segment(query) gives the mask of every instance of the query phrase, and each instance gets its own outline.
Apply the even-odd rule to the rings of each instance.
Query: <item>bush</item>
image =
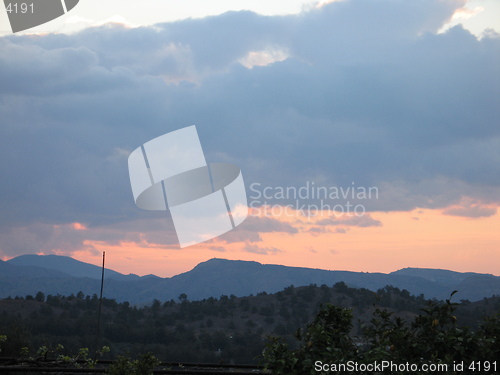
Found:
[[[158,366],[160,362],[154,355],[150,353],[146,353],[139,356],[139,358],[135,360],[131,360],[128,358],[123,356],[119,356],[117,360],[107,369],[107,373],[114,375],[149,375],[153,374],[154,368]]]
[[[411,322],[407,322],[387,311],[376,309],[370,322],[363,327],[361,336],[355,344],[350,335],[352,324],[352,314],[350,310],[327,304],[303,332],[299,330],[296,336],[299,341],[299,349],[291,350],[279,337],[269,337],[266,349],[263,354],[267,368],[272,368],[275,375],[293,375],[318,374],[314,365],[316,361],[331,364],[345,364],[349,361],[354,361],[360,364],[372,364],[376,361],[392,361],[396,363],[406,363],[418,365],[427,364],[446,364],[450,366],[455,362],[474,363],[492,361],[500,357],[500,314],[486,319],[475,333],[466,327],[459,327],[454,313],[457,304],[447,300],[443,303],[432,301]],[[346,372],[329,371],[330,374]]]

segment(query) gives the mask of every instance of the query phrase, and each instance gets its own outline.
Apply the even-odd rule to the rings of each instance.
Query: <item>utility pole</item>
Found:
[[[103,293],[104,278],[105,262],[105,251],[103,251],[102,269],[101,282],[100,292],[99,305],[98,311],[97,330],[96,336],[95,355],[95,360],[97,357],[97,353],[99,349],[100,327],[102,303]]]

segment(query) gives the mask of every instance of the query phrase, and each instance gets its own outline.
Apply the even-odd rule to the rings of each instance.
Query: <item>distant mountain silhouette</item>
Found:
[[[274,293],[290,285],[301,286],[313,284],[330,286],[341,281],[352,287],[369,289],[375,291],[387,285],[391,285],[406,290],[415,295],[423,294],[427,298],[447,299],[454,290],[460,291],[455,298],[474,301],[500,294],[500,277],[487,274],[465,273],[436,269],[405,268],[388,274],[325,270],[275,265],[265,265],[251,261],[237,261],[221,259],[212,259],[199,264],[190,271],[168,278],[151,276],[124,275],[111,270],[105,270],[106,279],[104,293],[107,298],[114,298],[118,301],[128,301],[132,303],[148,303],[155,299],[162,301],[178,298],[180,294],[185,293],[191,301],[224,295],[246,296],[263,292]],[[86,294],[98,293],[102,268],[67,257],[53,255],[47,256],[25,255],[0,263],[0,298],[22,296],[42,291],[46,294],[56,294],[67,295],[81,291]]]
[[[477,274],[471,272],[463,273],[453,271],[438,269],[414,268],[406,268],[393,272],[390,274],[397,275],[414,276],[434,282],[438,282],[444,285],[455,285],[461,282],[469,277]]]
[[[62,272],[68,276],[77,277],[85,277],[95,279],[101,279],[102,270],[101,267],[79,261],[70,257],[54,255],[36,255],[29,254],[25,255],[21,255],[6,262],[18,266],[32,266]],[[139,276],[133,274],[125,275],[109,269],[105,269],[105,278],[108,278],[120,280],[130,280],[139,279]]]
[[[18,265],[14,262],[10,262],[13,260],[6,262],[0,260],[0,278],[40,278],[47,277],[62,278],[70,276],[63,272],[57,270],[45,268],[38,266],[28,265],[30,264],[22,265]]]

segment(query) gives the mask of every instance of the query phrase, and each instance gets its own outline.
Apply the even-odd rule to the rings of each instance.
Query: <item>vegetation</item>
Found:
[[[500,298],[496,297],[477,302],[463,301],[459,304],[425,300],[424,296],[411,296],[407,291],[388,286],[375,293],[365,289],[353,289],[340,282],[331,287],[311,285],[306,287],[289,287],[275,294],[260,293],[256,296],[242,297],[224,296],[197,301],[189,301],[189,296],[181,294],[178,299],[164,302],[155,299],[149,306],[133,306],[126,302],[119,303],[112,299],[103,298],[102,314],[99,343],[112,350],[100,350],[103,359],[116,359],[110,371],[136,373],[154,365],[157,357],[166,362],[264,363],[276,369],[277,373],[296,374],[316,373],[313,366],[315,361],[354,361],[365,362],[387,359],[407,360],[452,361],[458,358],[497,358],[499,353],[492,348],[498,345],[499,326],[497,313],[500,309]],[[39,292],[34,296],[18,297],[0,300],[0,356],[11,357],[40,358],[39,348],[46,348],[45,356],[53,357],[70,365],[93,366],[96,355],[97,314],[99,301],[96,295],[86,296],[80,292],[71,296],[49,295]],[[142,357],[138,353],[151,353]],[[83,351],[79,348],[92,348]]]
[[[153,354],[149,353],[145,353],[140,355],[138,359],[134,360],[124,356],[119,356],[117,360],[107,369],[107,373],[111,375],[148,375],[152,374],[153,369],[161,363]]]
[[[417,374],[429,374],[428,366],[444,365],[448,374],[463,373],[463,368],[454,368],[453,364],[464,363],[466,370],[474,371],[471,366],[486,365],[493,374],[500,368],[500,322],[500,315],[486,319],[475,332],[465,327],[459,327],[454,313],[458,305],[448,300],[444,303],[429,301],[422,314],[417,315],[412,321],[407,322],[385,310],[375,309],[373,320],[362,326],[362,335],[357,342],[350,334],[352,326],[352,310],[328,304],[320,311],[312,323],[308,324],[306,329],[298,331],[296,336],[301,343],[298,349],[292,350],[279,338],[271,337],[264,354],[267,366],[274,369],[273,374],[343,374],[349,371],[348,363],[355,368],[357,374],[406,374],[410,372]],[[376,369],[368,366],[377,363],[393,363],[397,366]],[[409,371],[409,365],[415,368]]]

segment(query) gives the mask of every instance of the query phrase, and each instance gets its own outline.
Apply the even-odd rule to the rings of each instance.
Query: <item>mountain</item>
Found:
[[[128,301],[132,303],[149,303],[155,299],[162,301],[177,299],[180,294],[185,293],[191,301],[224,295],[246,296],[263,292],[274,293],[290,285],[301,286],[313,284],[320,285],[325,284],[330,286],[341,281],[352,287],[369,289],[375,291],[387,285],[391,285],[406,290],[415,295],[423,294],[427,298],[447,299],[454,290],[459,291],[454,298],[458,301],[464,299],[474,301],[500,294],[500,277],[486,274],[466,273],[435,269],[406,268],[388,274],[341,271],[333,271],[276,265],[266,265],[250,261],[237,261],[221,259],[211,259],[198,265],[189,271],[170,278],[151,276],[124,275],[111,270],[105,270],[104,294],[108,298],[114,298],[118,301]],[[97,294],[100,289],[101,268],[66,257],[52,255],[48,256],[25,255],[0,263],[0,297],[33,295],[42,290],[46,294],[56,294],[67,295],[81,291],[87,295]]]
[[[67,277],[70,275],[60,271],[31,265],[19,266],[9,261],[7,262],[0,260],[0,277],[5,278],[35,278],[52,277],[56,278]]]
[[[475,273],[467,272],[469,273],[462,273],[453,271],[438,269],[412,268],[406,268],[393,272],[390,274],[397,275],[414,276],[428,280],[433,282],[437,282],[444,285],[454,285],[463,281],[469,277],[475,275]]]
[[[70,257],[54,255],[39,255],[27,254],[8,260],[7,263],[18,266],[28,266],[57,271],[72,277],[84,277],[101,280],[102,268],[94,265],[79,261]],[[105,269],[105,278],[121,280],[130,280],[139,279],[139,276],[133,274],[125,275],[109,269]]]

